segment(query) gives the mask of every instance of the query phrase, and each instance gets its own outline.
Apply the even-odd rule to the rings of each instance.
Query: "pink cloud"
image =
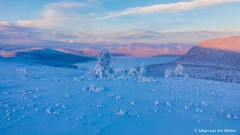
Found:
[[[24,28],[10,24],[6,22],[0,22],[0,43],[3,44],[27,44],[38,43],[42,41],[40,39],[36,37],[37,35],[38,34],[34,35],[36,33],[33,33],[30,29]]]

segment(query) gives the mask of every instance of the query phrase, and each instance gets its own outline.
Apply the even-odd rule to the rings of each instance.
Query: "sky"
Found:
[[[207,39],[229,36],[240,36],[240,0],[43,0],[39,1],[21,0],[0,0],[0,44],[32,45],[41,44],[55,45],[58,44],[69,44],[80,45],[84,44],[107,45],[127,45],[139,43],[163,45],[174,44],[185,46],[193,45]]]

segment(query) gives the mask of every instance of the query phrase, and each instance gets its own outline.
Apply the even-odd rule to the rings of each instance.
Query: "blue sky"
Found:
[[[66,1],[62,0],[44,0],[38,1],[20,0],[0,0],[0,40],[1,44],[34,44],[44,42],[53,41],[65,43],[79,43],[102,44],[127,44],[138,43],[161,44],[179,44],[184,45],[195,44],[203,40],[219,37],[230,36],[236,36],[240,35],[240,0],[153,0],[70,0]]]

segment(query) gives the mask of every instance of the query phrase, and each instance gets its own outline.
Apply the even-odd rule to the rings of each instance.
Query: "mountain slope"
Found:
[[[171,63],[164,64],[160,65],[154,65],[147,67],[147,72],[148,70],[149,75],[157,77],[163,77],[166,69],[171,69],[173,70],[177,64],[180,64],[184,66],[184,72],[190,76],[191,77],[195,78],[215,80],[219,81],[234,82],[240,83],[240,37],[225,37],[227,38],[222,38],[204,41],[200,43],[196,46],[189,50],[188,53]]]
[[[204,41],[199,44],[188,51],[188,53],[176,61],[176,63],[182,64],[201,65],[208,65],[217,66],[237,68],[240,67],[240,37],[228,37],[226,38],[222,38]]]
[[[220,38],[216,39],[208,40],[202,42],[197,45],[199,47],[213,49],[222,50],[229,51],[240,52],[240,36],[235,36],[231,37]]]
[[[237,68],[240,66],[240,54],[239,52],[220,50],[208,48],[204,48],[196,46],[197,47],[194,47],[185,55],[175,61],[176,63],[183,64],[198,65],[219,66]]]

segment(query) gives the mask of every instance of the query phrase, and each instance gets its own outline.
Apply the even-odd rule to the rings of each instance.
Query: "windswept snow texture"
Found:
[[[93,68],[96,63],[96,61],[81,64],[77,70],[72,68],[63,68],[50,66],[19,63],[12,61],[0,61],[0,135],[13,135],[17,134],[26,135],[68,135],[72,134],[83,135],[92,135],[96,134],[105,135],[109,135],[113,134],[118,135],[147,135],[180,135],[211,134],[209,133],[198,133],[194,132],[203,129],[209,130],[226,129],[236,130],[236,132],[230,133],[225,132],[221,133],[213,133],[224,135],[235,135],[239,134],[240,120],[239,121],[240,111],[240,84],[234,83],[228,83],[206,80],[199,80],[186,77],[179,77],[159,78],[154,81],[148,82],[140,82],[132,80],[117,80],[101,78],[89,80],[82,78],[87,69]],[[145,58],[123,57],[116,57],[113,62],[115,63],[115,70],[122,67],[126,69],[132,69],[141,66],[142,73],[144,73],[144,65],[163,63],[174,61],[177,57],[153,57]],[[144,62],[143,66],[140,65]]]
[[[203,42],[189,50],[188,53],[181,57],[175,61],[170,63],[150,66],[147,69],[149,75],[157,77],[163,77],[166,70],[170,70],[174,68],[177,64],[180,64],[184,66],[185,73],[194,78],[214,80],[228,82],[240,83],[240,37],[229,37],[227,38],[223,38],[211,40],[208,40]]]

